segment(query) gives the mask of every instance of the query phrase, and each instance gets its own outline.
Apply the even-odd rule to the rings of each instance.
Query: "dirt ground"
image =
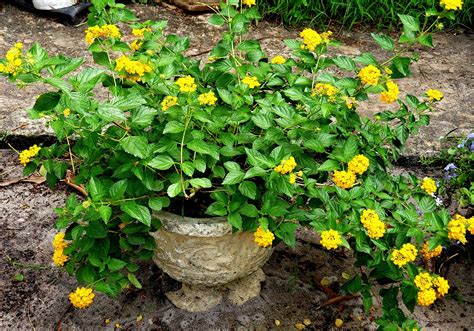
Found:
[[[67,294],[76,287],[75,280],[51,265],[54,216],[53,208],[62,205],[71,191],[63,186],[51,191],[46,185],[21,182],[0,188],[0,330],[53,330],[61,320],[61,330],[113,330],[117,322],[125,330],[294,330],[294,324],[310,318],[309,330],[334,330],[334,319],[342,318],[346,329],[375,329],[374,319],[380,311],[380,297],[376,302],[376,309],[370,314],[364,314],[360,300],[356,299],[341,306],[318,308],[327,298],[315,284],[316,279],[329,278],[335,291],[344,280],[342,273],[355,274],[352,257],[331,254],[319,247],[317,238],[309,231],[300,231],[296,249],[278,246],[264,270],[267,276],[260,296],[239,307],[224,302],[206,313],[187,313],[176,308],[164,297],[164,292],[180,288],[180,284],[165,275],[153,264],[144,264],[138,277],[145,288],[130,290],[114,300],[98,293],[92,308],[85,310],[68,310]],[[408,155],[418,155],[438,149],[440,145],[438,138],[455,128],[468,128],[474,125],[472,93],[474,86],[474,39],[472,35],[436,35],[438,46],[415,65],[413,78],[407,79],[400,89],[419,94],[428,88],[439,88],[447,96],[440,105],[442,109],[433,116],[432,126],[424,129],[421,136],[411,140]],[[415,317],[425,330],[471,330],[474,323],[474,268],[468,254],[454,258],[445,270],[451,285],[450,295],[427,309],[416,308]],[[27,45],[38,39],[52,53],[62,52],[72,56],[84,56],[83,33],[84,27],[65,27],[52,21],[23,12],[9,5],[2,5],[0,9],[0,54],[4,53],[12,43],[21,40]],[[42,87],[33,87],[19,91],[0,78],[0,144],[2,135],[34,136],[47,133],[41,123],[28,120],[23,110],[30,106]],[[208,16],[188,16],[179,11],[164,8],[132,5],[141,19],[168,19],[170,27],[168,31],[182,35],[191,35],[191,55],[205,52],[219,37],[219,31],[206,23]],[[297,36],[297,32],[264,22],[253,33],[253,37],[260,38],[269,55],[274,55],[281,51],[283,39]],[[343,33],[337,36],[347,44],[338,49],[337,53],[353,55],[375,50],[368,33]],[[22,176],[15,153],[9,150],[0,150],[0,182]],[[369,115],[381,109],[374,107],[361,110]],[[402,171],[417,171],[420,176],[427,172],[417,169],[402,169]],[[282,324],[277,328],[274,320],[279,320]]]

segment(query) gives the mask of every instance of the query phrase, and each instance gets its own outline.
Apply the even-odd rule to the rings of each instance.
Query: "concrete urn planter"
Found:
[[[225,217],[203,218],[193,218],[180,216],[166,212],[160,212],[152,215],[161,221],[162,225],[160,230],[152,234],[156,240],[157,246],[153,259],[158,266],[171,277],[183,283],[181,290],[166,293],[169,300],[177,307],[192,312],[205,311],[217,305],[226,296],[233,303],[239,305],[258,295],[260,291],[260,283],[266,278],[261,268],[272,254],[272,248],[262,248],[256,245],[253,238],[253,233],[247,232],[232,233],[232,229]]]

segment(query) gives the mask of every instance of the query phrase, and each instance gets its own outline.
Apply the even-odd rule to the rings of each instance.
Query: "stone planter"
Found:
[[[169,0],[167,1],[187,11],[193,12],[212,11],[211,7],[214,8],[218,8],[219,6],[219,0]]]
[[[171,277],[183,283],[181,290],[166,293],[169,300],[179,308],[192,312],[205,311],[217,305],[226,296],[234,304],[242,304],[260,293],[260,283],[266,278],[261,268],[272,254],[272,249],[258,247],[253,240],[253,233],[246,232],[232,233],[232,229],[225,217],[205,218],[192,218],[179,216],[168,212],[160,212],[152,215],[161,221],[162,225],[160,230],[152,234],[157,242],[157,248],[153,259],[158,266]]]

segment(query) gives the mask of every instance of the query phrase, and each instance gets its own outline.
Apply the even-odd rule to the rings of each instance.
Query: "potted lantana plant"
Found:
[[[421,27],[417,18],[399,14],[404,28],[399,40],[373,33],[375,42],[394,56],[380,62],[369,52],[355,57],[329,56],[326,49],[339,46],[330,32],[319,33],[312,29],[304,29],[298,38],[284,41],[294,54],[288,58],[278,55],[269,59],[258,42],[246,37],[251,21],[260,17],[252,1],[227,0],[210,20],[211,24],[229,26],[205,63],[184,55],[190,42],[187,38],[163,33],[167,22],[131,22],[120,29],[115,23],[132,15],[112,2],[94,4],[85,38],[97,66],[78,70],[84,60],[59,56],[51,56],[37,43],[25,52],[21,43],[16,44],[0,63],[0,72],[19,85],[41,82],[51,85],[52,90],[39,96],[29,113],[34,118],[47,117],[58,141],[50,146],[35,146],[19,154],[27,175],[42,167],[51,186],[63,180],[81,193],[85,199],[71,193],[65,206],[56,210],[58,235],[54,239],[54,262],[76,277],[81,286],[70,295],[71,304],[84,309],[92,303],[95,290],[114,296],[130,285],[142,287],[135,274],[140,267],[139,261],[153,258],[173,276],[184,281],[188,291],[193,285],[188,275],[182,276],[179,263],[161,259],[167,246],[176,250],[184,247],[191,259],[199,253],[213,263],[213,252],[227,250],[225,242],[214,243],[220,235],[244,238],[228,244],[230,255],[220,254],[206,273],[219,273],[218,265],[232,266],[232,259],[249,257],[251,266],[240,277],[255,275],[254,292],[234,301],[241,303],[257,294],[262,275],[258,270],[270,255],[272,246],[281,241],[290,246],[295,246],[295,230],[302,225],[321,233],[321,245],[329,250],[344,247],[353,251],[362,274],[351,279],[342,287],[348,292],[361,292],[366,310],[372,306],[371,284],[374,280],[385,284],[380,293],[384,298],[383,315],[376,321],[382,326],[416,327],[416,322],[406,318],[398,304],[399,289],[405,306],[412,311],[416,304],[427,306],[448,293],[448,280],[414,263],[418,258],[432,259],[451,241],[465,242],[466,231],[474,232],[474,220],[451,214],[436,203],[437,183],[430,178],[391,176],[388,172],[392,162],[397,159],[409,136],[429,123],[429,114],[443,97],[441,92],[428,85],[424,96],[407,95],[401,98],[397,82],[410,74],[410,49],[416,43],[432,48],[431,27],[461,8],[461,1],[441,1],[441,9],[427,11],[427,17],[434,17],[432,25]],[[358,103],[376,94],[389,109],[368,119],[357,112]],[[207,298],[211,284],[198,283],[197,295]],[[184,244],[188,233],[193,241],[200,236],[209,243]],[[231,291],[242,284],[232,283],[227,288]],[[219,302],[219,296],[212,299],[212,304]]]

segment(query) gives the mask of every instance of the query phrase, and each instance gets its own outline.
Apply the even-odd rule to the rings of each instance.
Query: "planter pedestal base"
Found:
[[[178,308],[191,312],[200,312],[208,310],[219,304],[225,295],[233,304],[240,305],[259,295],[261,287],[261,282],[265,280],[265,276],[262,270],[258,269],[257,271],[245,277],[236,280],[230,283],[221,286],[211,287],[196,285],[192,285],[183,283],[180,290],[166,293],[167,298]]]

